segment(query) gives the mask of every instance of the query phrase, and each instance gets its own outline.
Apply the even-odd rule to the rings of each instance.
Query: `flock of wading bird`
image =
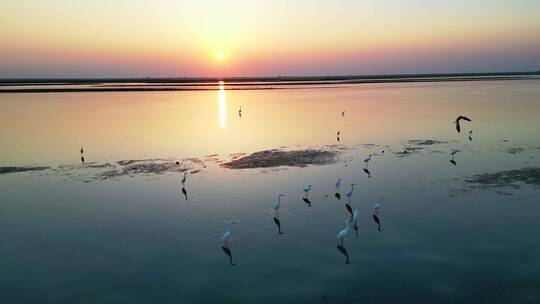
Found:
[[[347,201],[345,204],[345,208],[349,215],[345,222],[345,227],[339,231],[336,237],[338,242],[337,247],[338,251],[346,257],[345,263],[349,265],[350,261],[349,255],[344,245],[344,240],[348,235],[351,228],[355,231],[356,238],[358,235],[358,221],[360,214],[359,210],[352,207],[352,197],[356,183],[351,183],[349,191],[345,194]],[[232,234],[232,227],[236,222],[232,221],[228,223],[228,227],[222,236],[223,243],[222,250],[228,256],[230,265],[234,265],[232,258],[232,252],[229,246],[229,240]],[[372,205],[372,218],[377,227],[377,231],[382,232],[380,216],[380,211],[384,197],[380,196]],[[279,217],[279,211],[281,207],[281,200],[284,194],[278,194],[276,203],[273,206],[274,215],[273,220],[278,229],[278,234],[282,236],[281,223]],[[302,199],[309,208],[312,205],[309,199],[309,194],[312,189],[312,185],[308,185],[303,189],[304,195]],[[187,194],[186,185],[188,177],[187,171],[184,171],[180,181],[182,186],[182,192],[187,201]],[[461,121],[466,121],[471,122],[472,120],[464,116],[458,116],[454,122],[457,132],[461,133]],[[334,196],[339,200],[341,199],[340,189],[342,183],[342,179],[338,178],[335,183],[335,192]],[[369,163],[375,154],[371,154],[363,161],[365,165],[363,171],[371,178],[371,173],[368,168]],[[454,156],[461,151],[455,148],[450,151],[450,163],[455,166]],[[81,157],[81,161],[84,165],[84,150],[82,145],[80,151]],[[468,131],[468,139],[472,142],[472,134],[473,130]],[[402,147],[403,151],[399,154],[408,154],[407,148]],[[339,142],[341,133],[338,129],[337,136],[337,141]],[[238,112],[239,117],[242,117],[242,109],[241,106]],[[340,115],[345,118],[345,110],[343,110]]]

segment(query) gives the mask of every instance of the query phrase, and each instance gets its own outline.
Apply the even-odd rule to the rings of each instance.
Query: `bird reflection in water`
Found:
[[[367,168],[363,168],[363,170],[368,176],[368,178],[371,178],[371,174],[369,170]]]
[[[234,266],[235,264],[233,263],[232,252],[229,247],[223,246],[222,245],[222,249],[225,254],[229,259],[229,264],[230,266]]]
[[[278,234],[280,235],[284,234],[281,230],[281,223],[279,218],[277,217],[273,217],[274,222],[276,225],[278,229]]]
[[[451,159],[449,160],[452,165],[456,166],[456,161],[455,163],[454,157],[457,153],[461,152],[460,150],[456,149],[452,149],[451,153],[450,151]]]
[[[186,201],[188,200],[187,193],[187,191],[185,187],[183,186],[181,190],[184,196]]]
[[[373,213],[372,217],[374,222],[378,225],[378,231],[381,231],[382,233],[381,223],[379,215],[380,210],[382,206],[382,202],[384,199],[384,197],[380,196],[375,202],[373,206]]]
[[[337,245],[337,247],[338,251],[346,257],[345,264],[350,264],[351,262],[350,263],[350,258],[348,252],[344,246],[342,245]]]

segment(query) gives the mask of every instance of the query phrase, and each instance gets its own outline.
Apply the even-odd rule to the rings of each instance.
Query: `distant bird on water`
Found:
[[[339,178],[336,180],[335,187],[337,190],[340,188],[342,180],[343,179]]]
[[[337,240],[341,242],[341,246],[343,246],[343,240],[347,235],[351,227],[351,221],[352,220],[348,219],[344,222],[346,222],[346,227],[339,232],[336,238],[337,238]]]
[[[372,155],[371,153],[368,157],[369,158],[364,159],[363,161],[366,165],[366,167],[371,159]]]
[[[346,197],[350,200],[352,196],[354,190],[354,186],[356,186],[356,185],[354,182],[352,185],[351,183],[351,188],[349,192],[346,193]]]
[[[382,197],[380,197],[374,202],[373,209],[375,213],[379,213],[378,212],[382,205],[382,200],[384,200],[384,197],[380,196]]]
[[[461,130],[460,124],[461,119],[462,120],[471,122],[472,120],[467,117],[463,116],[458,116],[460,117],[457,117],[454,123],[456,124],[456,129],[459,134]]]
[[[228,248],[228,242],[230,238],[232,231],[232,227],[229,226],[228,230],[223,234],[222,238],[224,241],[224,247]],[[230,225],[235,224],[235,222],[233,221],[228,224]]]
[[[302,190],[304,191],[306,197],[308,197],[308,193],[311,191],[312,187],[311,183],[310,185],[306,185],[308,186]]]
[[[273,208],[274,208],[274,211],[277,217],[279,214],[279,209],[281,205],[281,197],[286,196],[283,194],[279,194],[278,197],[277,201]]]

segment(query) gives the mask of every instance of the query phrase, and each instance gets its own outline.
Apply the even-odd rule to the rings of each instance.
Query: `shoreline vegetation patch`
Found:
[[[540,187],[540,167],[528,167],[519,169],[494,172],[495,173],[487,173],[479,174],[466,178],[465,181],[471,188],[490,189],[499,188],[508,188],[519,189],[523,183],[524,184]]]
[[[285,166],[296,167],[305,167],[309,165],[323,165],[335,163],[339,154],[337,151],[333,151],[313,149],[286,151],[277,149],[272,149],[258,152],[236,159],[230,161],[222,164],[223,167],[231,169],[243,169],[266,168]]]

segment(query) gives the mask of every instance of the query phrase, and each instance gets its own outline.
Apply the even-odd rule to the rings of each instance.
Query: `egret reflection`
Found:
[[[220,125],[223,129],[226,125],[226,119],[227,115],[226,110],[226,96],[224,86],[225,85],[223,81],[220,81],[219,84],[218,99],[219,119]]]

